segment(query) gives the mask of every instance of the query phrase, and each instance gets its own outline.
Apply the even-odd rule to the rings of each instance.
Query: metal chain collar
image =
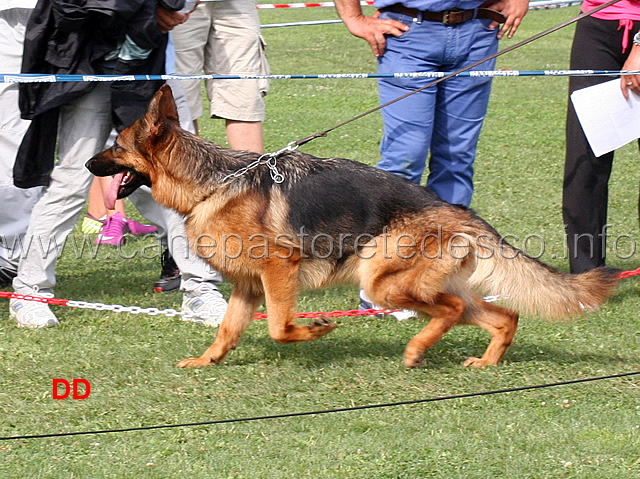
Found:
[[[290,142],[286,147],[275,152],[262,154],[259,158],[248,165],[224,177],[221,183],[224,183],[231,179],[237,178],[244,175],[249,171],[261,165],[265,165],[269,168],[271,177],[275,183],[280,184],[284,182],[285,177],[277,170],[277,158],[284,153],[295,151],[299,145],[295,142]]]

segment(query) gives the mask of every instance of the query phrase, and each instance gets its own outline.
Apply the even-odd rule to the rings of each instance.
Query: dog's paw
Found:
[[[320,337],[326,335],[337,327],[337,324],[327,317],[323,315],[315,317],[313,321],[307,325],[309,331],[315,335],[316,337]]]
[[[320,328],[324,329],[327,328],[331,330],[335,329],[338,325],[328,317],[323,315],[318,315],[320,316],[315,317],[313,321],[309,325],[310,328]]]
[[[489,365],[488,361],[481,358],[474,357],[470,357],[462,364],[466,367],[484,368],[485,367]]]
[[[214,363],[208,358],[199,357],[201,358],[190,358],[183,360],[178,363],[176,367],[181,368],[186,368],[188,367],[193,368],[197,368],[207,366]]]
[[[418,356],[405,354],[403,361],[404,365],[408,368],[414,368],[425,365],[426,363],[422,356]]]

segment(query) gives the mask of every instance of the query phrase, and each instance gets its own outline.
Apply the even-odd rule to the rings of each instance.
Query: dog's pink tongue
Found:
[[[112,210],[115,209],[115,205],[119,189],[121,183],[125,173],[123,172],[115,175],[112,180],[110,184],[108,189],[104,192],[104,203],[107,208]]]

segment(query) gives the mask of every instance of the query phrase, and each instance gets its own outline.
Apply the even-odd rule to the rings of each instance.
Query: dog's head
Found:
[[[179,128],[179,119],[171,89],[166,83],[159,90],[148,105],[145,115],[120,133],[112,147],[94,156],[86,162],[86,166],[95,176],[115,176],[109,189],[105,194],[105,205],[113,210],[116,199],[124,198],[143,185],[151,186],[157,177],[157,167],[154,163],[154,159],[162,157],[163,150],[169,148],[172,142],[172,133],[175,128]]]

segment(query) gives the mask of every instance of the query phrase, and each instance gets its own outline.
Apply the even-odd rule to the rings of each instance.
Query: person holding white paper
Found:
[[[594,154],[580,125],[571,101],[569,101],[566,128],[566,150],[562,208],[568,242],[570,273],[580,273],[604,265],[606,257],[606,240],[608,192],[608,184],[614,156],[614,151],[598,156]],[[582,20],[577,24],[571,52],[570,69],[577,69],[640,71],[640,0],[621,0],[616,3]],[[621,75],[620,83],[621,95],[628,99],[630,95],[640,95],[640,75]],[[608,81],[610,77],[598,76],[570,77],[569,84],[569,95],[577,90]],[[602,4],[606,0],[585,0],[581,11],[588,11]]]

